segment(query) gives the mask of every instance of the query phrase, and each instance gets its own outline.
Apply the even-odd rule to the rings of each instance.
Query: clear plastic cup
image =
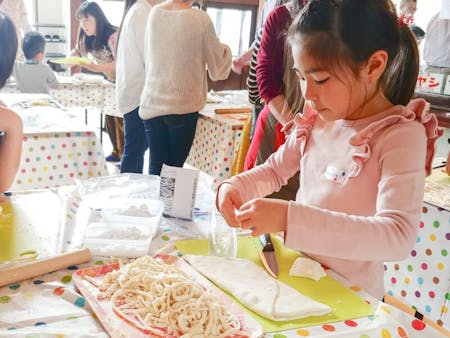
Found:
[[[220,213],[220,212],[215,209],[213,209],[210,214],[209,232],[208,249],[209,255],[231,258],[235,258],[237,255],[237,238],[236,229],[228,225]]]

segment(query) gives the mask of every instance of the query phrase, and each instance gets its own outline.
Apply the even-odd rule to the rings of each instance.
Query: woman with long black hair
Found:
[[[80,24],[76,48],[70,55],[85,57],[91,55],[95,61],[88,64],[83,64],[82,67],[93,72],[103,73],[106,78],[111,82],[115,81],[116,64],[115,57],[117,37],[117,28],[110,23],[99,5],[96,2],[88,1],[81,4],[76,14]],[[117,116],[105,115],[105,124],[107,133],[110,137],[113,149],[112,153],[106,157],[106,161],[119,162],[123,152],[123,119]]]

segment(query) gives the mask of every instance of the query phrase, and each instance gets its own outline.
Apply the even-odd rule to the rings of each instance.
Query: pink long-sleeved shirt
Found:
[[[320,119],[307,103],[303,117],[299,115],[294,119],[295,129],[282,147],[263,164],[228,181],[239,189],[244,202],[277,191],[294,174],[300,169],[300,188],[297,193],[296,200],[289,203],[287,219],[286,245],[301,251],[345,277],[355,285],[360,286],[380,300],[384,294],[383,281],[383,262],[403,259],[409,254],[415,241],[420,217],[425,175],[429,172],[434,149],[434,141],[439,135],[436,117],[428,113],[427,104],[422,100],[414,100],[407,107],[396,106],[373,116],[356,121],[342,120],[327,122]]]

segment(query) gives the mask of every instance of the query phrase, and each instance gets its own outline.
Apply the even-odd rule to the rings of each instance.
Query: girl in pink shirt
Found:
[[[298,75],[303,95],[306,101],[303,115],[297,115],[293,121],[294,129],[283,146],[263,164],[230,179],[220,185],[217,196],[217,206],[230,225],[253,230],[253,236],[284,230],[286,245],[299,250],[347,278],[379,299],[383,298],[383,262],[403,259],[409,254],[416,238],[426,175],[430,172],[435,140],[439,135],[436,117],[428,112],[428,104],[422,100],[411,101],[419,68],[417,44],[409,28],[399,23],[394,7],[390,0],[313,0],[300,13],[289,28],[288,39],[295,60],[293,70]],[[296,171],[300,171],[300,186],[295,201],[262,198],[281,188]]]

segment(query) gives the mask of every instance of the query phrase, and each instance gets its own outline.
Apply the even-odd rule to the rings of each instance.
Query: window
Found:
[[[256,21],[258,2],[254,4],[250,4],[230,3],[233,1],[221,2],[208,1],[205,5],[206,10],[213,22],[218,36],[221,42],[230,46],[233,56],[238,56],[247,49],[253,41],[255,33]]]
[[[102,9],[105,15],[112,25],[114,25],[118,27],[120,25],[123,14],[124,7],[124,3],[123,1],[111,0],[95,0],[93,1],[97,2]]]
[[[35,24],[35,11],[34,0],[24,0],[24,4],[26,8],[27,12],[28,20],[30,24],[31,25]]]

